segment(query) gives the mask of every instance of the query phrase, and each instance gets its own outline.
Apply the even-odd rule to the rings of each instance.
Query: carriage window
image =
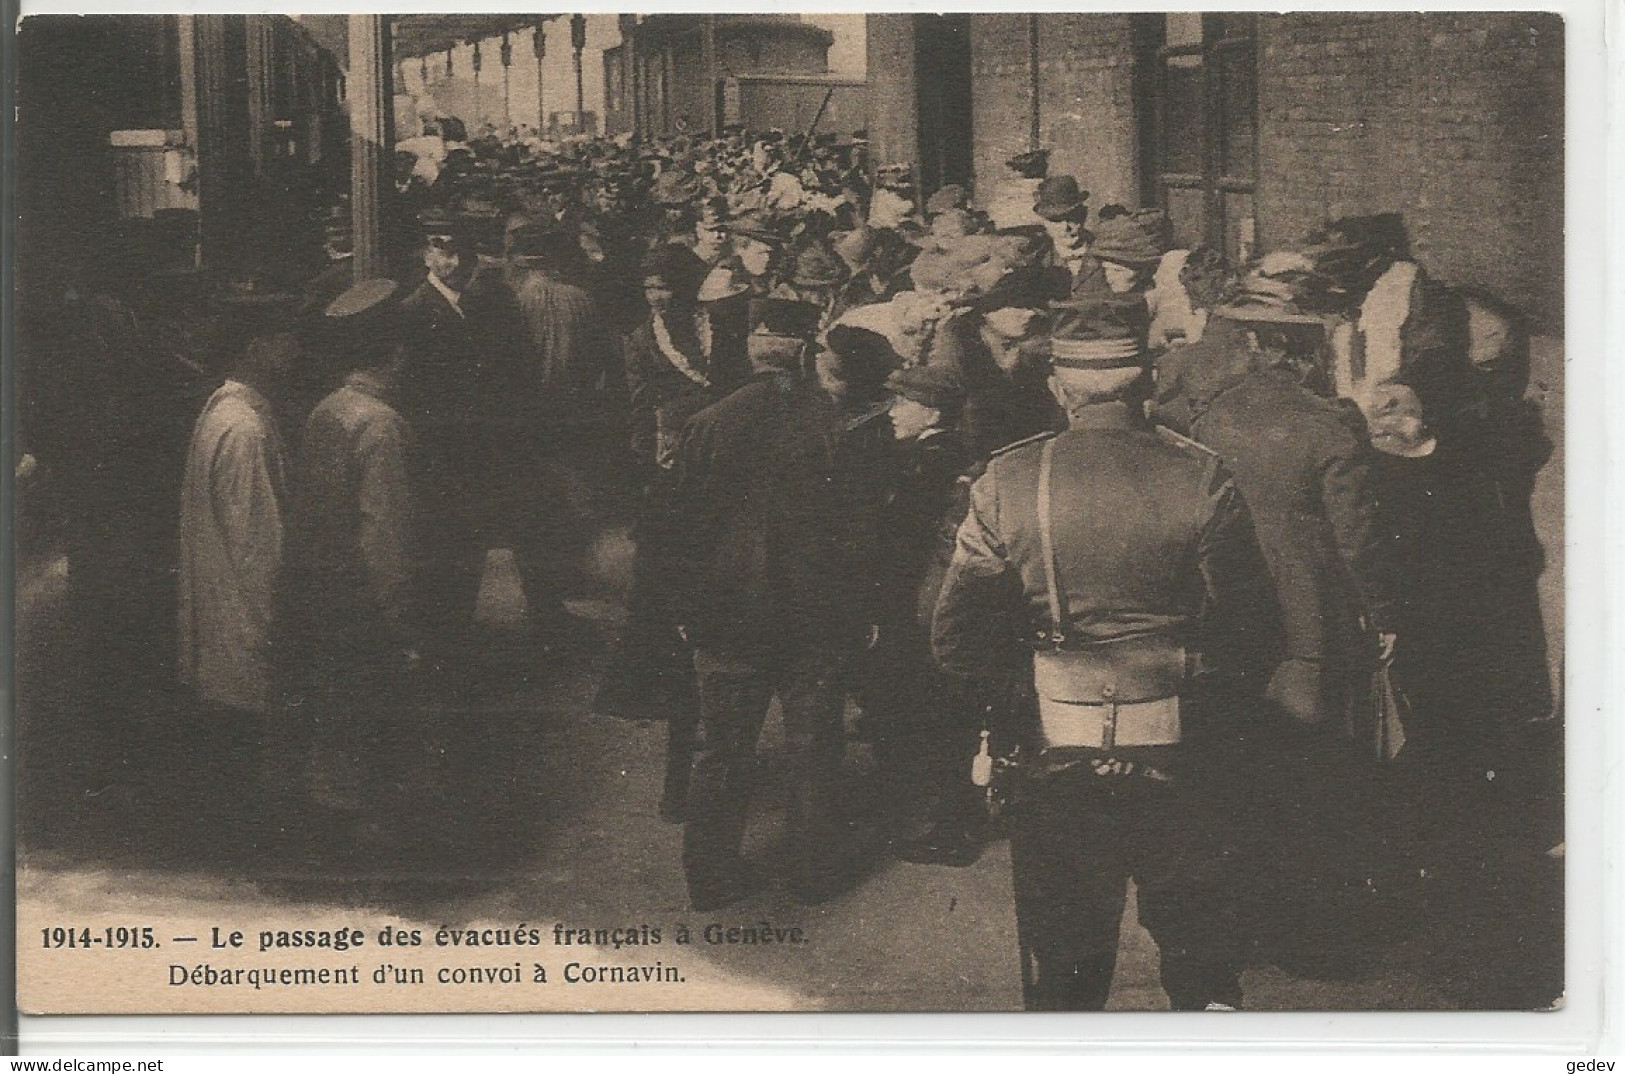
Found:
[[[1139,63],[1150,65],[1150,77],[1141,79],[1148,179],[1147,200],[1162,206],[1169,213],[1176,238],[1183,243],[1205,242],[1222,248],[1234,262],[1246,261],[1255,251],[1254,193],[1257,155],[1256,14],[1177,14],[1141,16]]]

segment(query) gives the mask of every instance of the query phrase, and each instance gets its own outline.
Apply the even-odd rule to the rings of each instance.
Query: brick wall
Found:
[[[1051,174],[1075,174],[1095,207],[1115,201],[1136,204],[1138,187],[1137,145],[1129,16],[1120,14],[1040,14],[1038,21],[1038,107],[1041,144],[1052,148]],[[1007,174],[1003,161],[1028,147],[1033,102],[1030,15],[983,14],[972,18],[972,73],[975,103],[974,142],[976,186],[981,197],[988,197]]]
[[[1404,211],[1418,257],[1434,275],[1451,283],[1484,287],[1534,314],[1552,328],[1560,324],[1563,288],[1562,21],[1542,14],[1362,13],[1270,15],[1261,19],[1259,237],[1266,249],[1293,242],[1319,220],[1344,214],[1389,210]]]
[[[1293,243],[1320,220],[1344,214],[1396,210],[1405,213],[1419,260],[1447,283],[1484,288],[1534,315],[1547,331],[1560,331],[1563,289],[1563,27],[1560,17],[1539,13],[1354,13],[1267,14],[1260,19],[1258,240],[1265,251]],[[1042,143],[1052,149],[1051,173],[1072,172],[1091,193],[1091,205],[1137,201],[1140,188],[1130,15],[1039,14],[1037,99]],[[978,196],[985,200],[1005,176],[1003,161],[1027,146],[1034,103],[1029,15],[983,14],[971,18],[975,177]],[[869,16],[871,121],[879,159],[913,159],[914,89],[908,16]]]

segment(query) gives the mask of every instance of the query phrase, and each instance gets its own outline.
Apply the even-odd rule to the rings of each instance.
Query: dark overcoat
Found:
[[[854,653],[878,615],[879,516],[891,434],[882,410],[855,418],[844,415],[816,385],[787,373],[767,373],[694,416],[685,430],[677,461],[677,501],[682,617],[696,645],[762,662],[808,654],[838,660]]]
[[[1287,658],[1327,667],[1362,665],[1371,655],[1370,632],[1391,626],[1393,543],[1383,539],[1372,475],[1373,450],[1338,407],[1303,388],[1288,370],[1261,370],[1216,385],[1212,394],[1200,393],[1191,429],[1194,437],[1223,457],[1249,507],[1275,586],[1283,620]]]

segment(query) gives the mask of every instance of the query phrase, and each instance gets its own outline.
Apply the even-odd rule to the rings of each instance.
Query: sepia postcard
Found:
[[[33,14],[17,24],[13,400],[18,1007],[27,1014],[709,1011],[1550,1011],[1564,1003],[1565,18],[1547,11],[901,14]]]

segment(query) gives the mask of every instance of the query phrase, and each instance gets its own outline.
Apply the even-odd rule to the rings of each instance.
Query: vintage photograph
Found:
[[[1553,1010],[1564,1003],[1564,19],[1549,12],[29,15],[17,26],[13,401],[18,1003],[25,1013],[656,1011]]]

